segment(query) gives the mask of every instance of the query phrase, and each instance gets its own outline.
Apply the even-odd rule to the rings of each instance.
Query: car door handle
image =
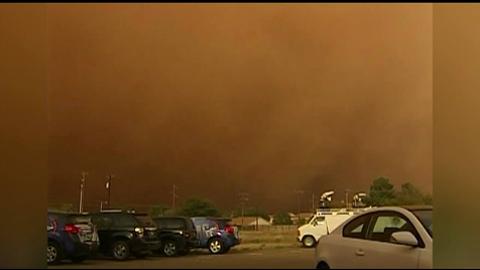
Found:
[[[357,249],[355,253],[357,256],[364,256],[365,254],[365,252],[361,249]]]

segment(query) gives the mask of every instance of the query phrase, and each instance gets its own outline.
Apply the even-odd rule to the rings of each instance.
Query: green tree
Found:
[[[303,225],[307,223],[305,222],[307,222],[305,218],[301,217],[300,219],[299,217],[298,224],[299,225]]]
[[[179,214],[186,216],[192,217],[195,216],[220,216],[221,214],[220,210],[216,208],[216,206],[211,202],[207,200],[203,199],[196,198],[192,198],[190,199],[189,199],[184,202],[179,210]]]
[[[397,196],[397,203],[401,205],[417,205],[424,204],[425,202],[425,197],[420,190],[419,190],[412,184],[408,182],[401,186],[401,190],[397,193],[396,198]]]
[[[375,179],[370,187],[370,190],[368,196],[365,201],[368,204],[374,206],[380,206],[396,204],[394,186],[391,184],[389,179],[385,177],[380,177]]]
[[[293,223],[291,219],[289,214],[285,212],[278,212],[280,213],[276,213],[273,218],[273,224],[276,225],[292,225]]]
[[[158,204],[160,205],[153,205],[150,209],[149,213],[151,217],[156,218],[154,217],[164,216],[166,211],[170,208],[169,207],[163,204]]]

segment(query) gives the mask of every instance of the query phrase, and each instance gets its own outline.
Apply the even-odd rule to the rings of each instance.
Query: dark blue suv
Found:
[[[231,220],[226,218],[206,217],[193,217],[192,220],[196,228],[197,232],[197,239],[196,248],[206,248],[213,254],[220,254],[228,252],[230,248],[240,243],[238,229],[236,226],[232,226],[230,222]]]
[[[91,253],[95,251],[98,243],[96,237],[96,233],[92,224],[90,224],[80,221],[81,215],[66,213],[49,211],[47,221],[47,235],[48,239],[47,250],[47,264],[54,264],[58,263],[64,259],[69,259],[74,262],[80,262],[89,257]]]

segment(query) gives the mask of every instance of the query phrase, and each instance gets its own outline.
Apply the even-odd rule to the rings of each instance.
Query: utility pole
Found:
[[[301,210],[301,205],[300,207],[301,202],[300,199],[303,194],[304,194],[304,190],[295,190],[295,192],[297,195],[297,214],[299,214]]]
[[[172,189],[172,209],[176,210],[175,209],[176,205],[176,199],[178,196],[176,192],[177,187],[174,183]]]
[[[81,175],[80,191],[79,206],[79,213],[83,213],[84,193],[84,191],[86,184],[86,178],[88,174],[87,172],[82,172]]]
[[[345,192],[345,203],[347,211],[349,207],[348,200],[348,195],[351,190],[350,189],[346,189]]]
[[[313,191],[312,196],[312,210],[315,214],[316,208],[315,194]]]
[[[249,193],[245,192],[241,192],[237,195],[240,197],[241,210],[242,222],[242,227],[244,224],[244,215],[245,205],[246,203],[249,199]]]
[[[110,173],[107,177],[106,187],[107,191],[107,207],[110,208],[111,208],[111,183],[113,179],[115,176],[111,174]]]

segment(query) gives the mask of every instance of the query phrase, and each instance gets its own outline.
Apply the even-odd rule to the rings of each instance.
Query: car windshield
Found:
[[[431,210],[416,210],[412,211],[417,218],[419,219],[422,224],[427,230],[431,237],[433,237],[433,226],[432,217],[433,211]]]
[[[156,225],[152,218],[150,216],[146,215],[136,215],[136,218],[142,226],[149,227],[156,227]]]

